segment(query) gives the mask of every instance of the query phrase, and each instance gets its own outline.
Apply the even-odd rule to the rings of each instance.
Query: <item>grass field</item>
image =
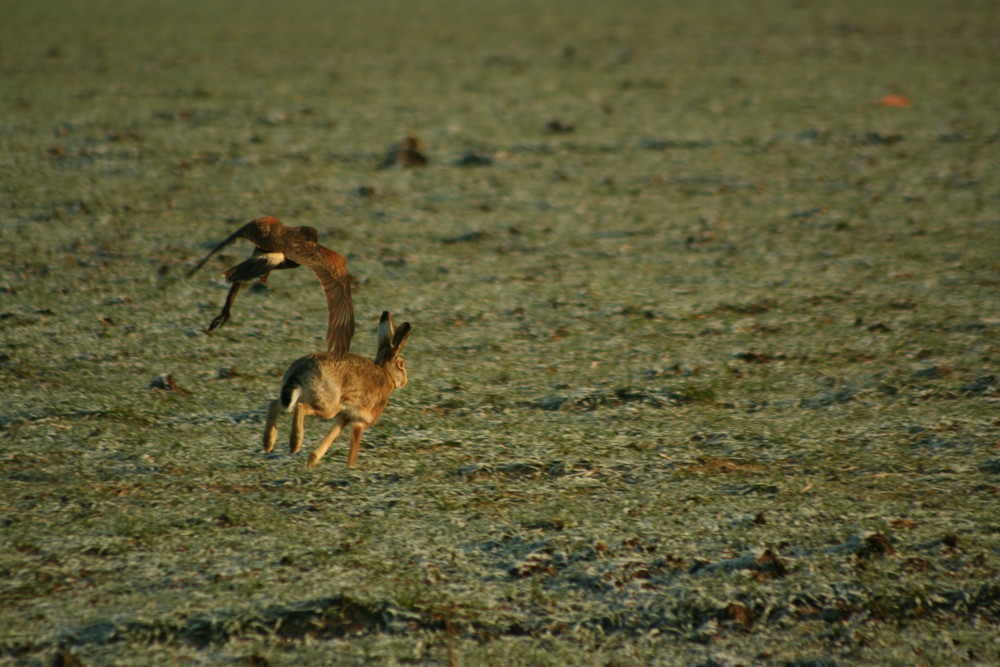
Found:
[[[410,1],[0,1],[0,387],[0,664],[812,665],[1000,663],[1000,11],[993,1],[846,1],[652,2]],[[355,353],[373,354],[378,314],[385,308],[414,326],[406,354],[411,380],[365,437],[357,469],[347,470],[344,436],[312,473],[304,460],[327,427],[307,421],[305,451],[292,457],[283,445],[264,456],[259,442],[267,407],[289,362],[322,346],[327,314],[318,282],[305,270],[281,272],[238,299],[228,327],[203,335],[227,293],[220,272],[249,254],[249,244],[231,246],[192,278],[193,262],[243,222],[263,214],[315,228],[357,276]],[[389,146],[410,133],[423,139],[431,163],[423,169],[376,168]],[[493,158],[485,167],[455,164],[470,149]],[[180,389],[153,386],[166,373]]]

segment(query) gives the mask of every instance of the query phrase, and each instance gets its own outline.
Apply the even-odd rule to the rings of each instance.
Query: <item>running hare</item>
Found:
[[[294,361],[284,375],[279,399],[271,402],[263,437],[264,452],[271,452],[277,437],[276,421],[281,411],[293,412],[290,447],[293,454],[300,450],[303,440],[303,423],[305,415],[315,415],[325,419],[337,418],[332,428],[317,448],[310,455],[307,468],[314,469],[345,425],[351,425],[351,444],[348,460],[348,467],[354,468],[364,430],[376,422],[386,408],[391,391],[408,383],[405,363],[400,353],[410,333],[410,325],[406,321],[396,330],[389,312],[383,311],[378,330],[378,347],[374,362],[350,352],[340,360],[330,353],[311,354]]]

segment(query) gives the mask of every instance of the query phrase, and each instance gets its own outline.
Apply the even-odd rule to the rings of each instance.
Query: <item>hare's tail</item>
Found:
[[[297,378],[292,378],[282,386],[280,393],[280,403],[283,410],[287,412],[291,411],[297,403],[302,392],[302,388]]]

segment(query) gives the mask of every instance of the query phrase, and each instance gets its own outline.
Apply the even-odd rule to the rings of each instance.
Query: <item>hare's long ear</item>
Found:
[[[392,341],[395,330],[394,324],[391,315],[388,311],[383,311],[379,324],[377,338],[378,345],[375,359],[376,363],[382,361],[391,357],[393,349]]]
[[[379,348],[389,346],[395,330],[394,324],[391,315],[389,311],[383,311],[379,324],[377,338]]]
[[[404,322],[394,333],[391,345],[394,357],[401,352],[403,346],[410,335],[411,329],[409,322]]]

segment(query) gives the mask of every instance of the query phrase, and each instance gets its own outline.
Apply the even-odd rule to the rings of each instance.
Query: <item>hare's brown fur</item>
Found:
[[[263,437],[264,451],[273,450],[277,435],[276,422],[282,411],[293,412],[293,418],[289,444],[292,453],[297,453],[302,447],[304,418],[309,415],[336,420],[326,437],[310,455],[308,464],[309,470],[316,466],[345,425],[351,425],[351,444],[348,460],[348,467],[355,467],[363,431],[377,421],[385,409],[392,390],[405,385],[408,381],[404,359],[399,355],[411,329],[408,322],[395,329],[389,312],[384,312],[379,326],[378,349],[374,362],[352,353],[340,358],[330,353],[311,354],[294,361],[285,373],[279,398],[271,402]]]

